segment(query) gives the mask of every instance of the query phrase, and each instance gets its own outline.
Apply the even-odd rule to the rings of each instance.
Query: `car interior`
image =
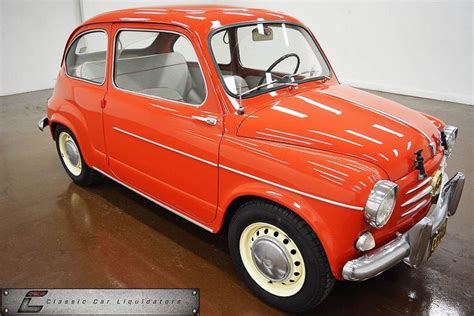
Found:
[[[206,92],[205,84],[200,67],[195,56],[192,46],[187,47],[187,51],[175,51],[175,44],[182,36],[174,33],[160,32],[154,32],[154,39],[147,47],[133,48],[138,45],[131,45],[130,48],[120,42],[120,32],[117,39],[114,68],[114,84],[121,89],[141,94],[187,103],[194,105],[199,105],[205,100]],[[87,54],[77,54],[73,43],[66,59],[67,70],[69,75],[97,83],[102,83],[104,78],[106,65],[105,52],[98,52]],[[120,31],[129,33],[135,31]]]
[[[116,37],[113,74],[114,83],[117,88],[136,93],[196,105],[202,104],[206,97],[206,85],[193,46],[184,36],[171,32],[146,31],[138,30],[121,30]],[[243,66],[239,59],[237,32],[234,28],[213,35],[211,42],[213,53],[227,89],[234,95],[245,92],[260,85],[266,77],[268,70],[256,69]],[[67,73],[71,76],[100,84],[104,81],[106,65],[106,50],[89,52],[89,48],[101,40],[96,39],[87,41],[89,35],[99,33],[103,34],[103,47],[106,47],[107,38],[103,32],[86,33],[75,41],[71,46],[66,57],[66,63]],[[272,70],[272,75],[283,76],[288,73]],[[294,69],[294,60],[289,59],[289,63]],[[84,43],[78,43],[84,38]]]

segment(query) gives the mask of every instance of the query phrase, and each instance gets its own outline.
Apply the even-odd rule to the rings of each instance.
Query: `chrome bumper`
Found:
[[[41,118],[38,122],[38,127],[40,131],[43,131],[45,127],[49,125],[49,121],[47,117],[48,116],[45,116]]]
[[[455,214],[463,189],[465,178],[463,173],[459,172],[447,182],[447,174],[443,172],[443,179],[442,188],[437,203],[426,216],[408,231],[381,247],[361,257],[347,262],[343,268],[343,278],[352,281],[362,281],[374,277],[402,261],[412,267],[417,267],[429,258],[427,249],[430,245],[431,236],[433,236],[441,226],[446,218]]]

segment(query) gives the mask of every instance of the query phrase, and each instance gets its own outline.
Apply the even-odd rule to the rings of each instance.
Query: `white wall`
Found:
[[[358,0],[350,1],[256,0],[226,1],[222,0],[154,1],[61,0],[55,1],[0,0],[1,21],[0,44],[1,72],[0,95],[10,94],[53,87],[65,41],[81,16],[88,18],[105,11],[129,7],[191,3],[196,4],[214,3],[266,8],[285,12],[298,18],[308,25],[316,35],[342,82],[360,87],[463,103],[474,104],[473,90],[474,56],[473,22],[474,6],[471,0],[412,1],[398,0],[384,1]]]
[[[80,17],[76,9],[78,0],[67,0],[59,1],[49,0],[45,1],[23,0],[0,0],[0,37],[0,95],[7,95],[29,91],[45,89],[53,87],[60,66],[60,62],[65,43],[73,29],[80,23]]]
[[[82,0],[83,13],[84,19],[87,19],[101,13],[113,10],[117,10],[127,8],[150,6],[156,6],[179,5],[188,4],[192,5],[209,4],[214,4],[219,0],[135,0],[137,1],[129,0],[130,1],[122,0],[116,0],[112,1],[108,0]]]
[[[402,1],[398,0],[384,1],[335,1],[267,0],[253,1],[225,1],[242,6],[260,7],[284,12],[296,17],[307,25],[313,31],[328,57],[339,78],[343,82],[357,87],[470,104],[474,104],[473,90],[474,56],[473,20],[474,10],[473,1],[468,0],[460,1]]]
[[[67,40],[72,31],[81,23],[81,16],[86,19],[102,12],[129,7],[160,5],[167,5],[185,3],[210,3],[211,1],[188,0],[162,1],[151,0],[129,1],[82,0],[50,0],[0,0],[0,96],[45,89],[53,88],[60,65],[62,54]]]

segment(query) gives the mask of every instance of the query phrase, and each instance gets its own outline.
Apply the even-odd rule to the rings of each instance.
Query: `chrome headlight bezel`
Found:
[[[442,144],[444,148],[444,152],[447,157],[452,153],[453,148],[456,141],[458,132],[458,128],[454,126],[448,125],[447,124],[442,132],[441,131],[441,136]]]
[[[365,210],[364,214],[367,222],[372,226],[376,228],[381,228],[387,223],[391,216],[393,212],[396,202],[398,190],[398,186],[396,183],[386,180],[379,180],[374,186],[370,193],[366,203]]]

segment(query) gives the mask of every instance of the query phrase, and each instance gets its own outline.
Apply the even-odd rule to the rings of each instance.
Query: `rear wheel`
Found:
[[[291,211],[278,205],[262,200],[253,200],[241,206],[233,217],[229,229],[229,245],[231,255],[237,270],[248,286],[263,300],[283,310],[291,312],[300,312],[309,310],[317,306],[328,294],[333,286],[334,282],[325,253],[320,242],[313,231],[304,221]]]
[[[90,186],[96,184],[100,178],[100,175],[86,164],[83,159],[78,143],[73,133],[67,128],[61,125],[59,125],[55,130],[56,147],[61,161],[67,173],[74,182],[82,186]]]

